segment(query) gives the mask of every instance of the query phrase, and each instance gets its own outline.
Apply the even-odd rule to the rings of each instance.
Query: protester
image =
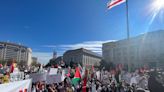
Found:
[[[138,69],[134,72],[129,72],[123,69],[119,68],[114,69],[110,70],[105,70],[103,69],[101,70],[93,68],[86,67],[76,66],[76,68],[72,68],[68,67],[69,68],[63,67],[59,67],[59,64],[58,67],[60,68],[52,68],[53,69],[57,69],[56,73],[54,72],[50,74],[54,73],[56,77],[58,74],[58,80],[56,80],[56,82],[49,81],[50,83],[47,82],[47,80],[41,80],[39,81],[33,80],[31,91],[32,89],[32,92],[145,92],[149,90],[151,91],[149,92],[156,92],[156,90],[164,90],[164,80],[163,75],[162,73],[158,74],[153,74],[145,72],[144,73],[142,69],[142,72],[138,71]],[[35,71],[26,69],[26,71],[24,71],[24,75],[29,76],[33,73],[34,74],[40,74],[37,78],[45,77],[41,74],[48,76],[49,73],[51,68],[47,68],[40,67],[39,70]],[[0,83],[6,83],[11,82],[10,74],[11,73],[6,70],[11,70],[9,69],[5,69],[1,64],[0,66]],[[24,80],[28,78],[33,78],[31,77],[23,77]],[[158,78],[154,75],[159,75]],[[157,92],[161,92],[163,91],[159,91]],[[15,70],[11,71],[14,72],[14,71]],[[159,85],[158,86],[158,87],[155,86]]]

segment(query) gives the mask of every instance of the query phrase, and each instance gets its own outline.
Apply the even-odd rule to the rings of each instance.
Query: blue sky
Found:
[[[102,43],[126,38],[126,22],[125,3],[115,7],[108,11],[106,7],[108,0],[0,0],[0,41],[8,41],[13,42],[20,43],[29,47],[33,49],[33,56],[38,56],[40,62],[46,63],[52,56],[52,51],[56,50],[60,56],[65,50],[78,48],[83,47],[89,49],[98,53],[101,53],[101,45]],[[152,9],[151,5],[154,0],[129,0],[129,13],[130,33],[131,37],[139,35],[146,32],[155,31],[160,29],[164,29],[164,11],[162,10],[158,12]]]

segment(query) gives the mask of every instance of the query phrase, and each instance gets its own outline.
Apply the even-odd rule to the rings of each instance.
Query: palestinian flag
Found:
[[[16,67],[16,63],[12,63],[10,67],[10,73],[14,73],[13,72]]]
[[[83,70],[80,64],[78,64],[79,69],[80,73],[81,75]]]
[[[87,88],[86,90],[87,86],[87,82],[88,72],[89,71],[85,70],[85,76],[83,80],[82,88],[82,92],[87,92]]]
[[[72,82],[75,87],[79,82],[81,80],[81,76],[80,71],[78,67],[76,67],[76,71],[74,77],[72,81]]]
[[[65,70],[65,76],[70,77],[71,76],[70,72],[71,74],[71,69],[69,68]]]

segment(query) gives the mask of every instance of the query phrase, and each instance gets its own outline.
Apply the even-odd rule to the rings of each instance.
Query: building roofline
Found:
[[[153,33],[164,32],[164,30],[156,30],[158,31],[153,31],[142,34],[132,37],[130,37],[130,41],[131,40],[142,37],[143,36],[153,34]],[[125,39],[123,39],[113,42],[107,42],[102,44],[105,45],[111,43],[116,43],[117,42],[118,43],[123,41],[127,41],[126,37]]]
[[[102,58],[102,56],[97,53],[94,52],[90,50],[83,48],[80,48],[72,50],[68,50],[63,54],[65,54],[76,51],[83,51],[85,53],[93,55],[97,57]]]
[[[6,44],[11,45],[18,46],[26,48],[30,48],[29,47],[19,44],[10,42],[6,42],[0,41],[0,44]]]

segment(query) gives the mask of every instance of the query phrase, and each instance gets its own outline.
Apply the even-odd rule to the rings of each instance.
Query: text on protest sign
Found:
[[[56,83],[60,83],[61,81],[61,75],[47,75],[46,83],[49,84]]]
[[[18,92],[22,91],[22,92],[26,91],[27,92],[31,92],[31,90],[32,80],[30,79],[27,80],[17,81],[4,84],[1,84],[0,87],[0,92]]]
[[[30,78],[32,78],[32,82],[34,83],[40,81],[46,81],[47,73],[32,73],[34,74],[30,74]]]

